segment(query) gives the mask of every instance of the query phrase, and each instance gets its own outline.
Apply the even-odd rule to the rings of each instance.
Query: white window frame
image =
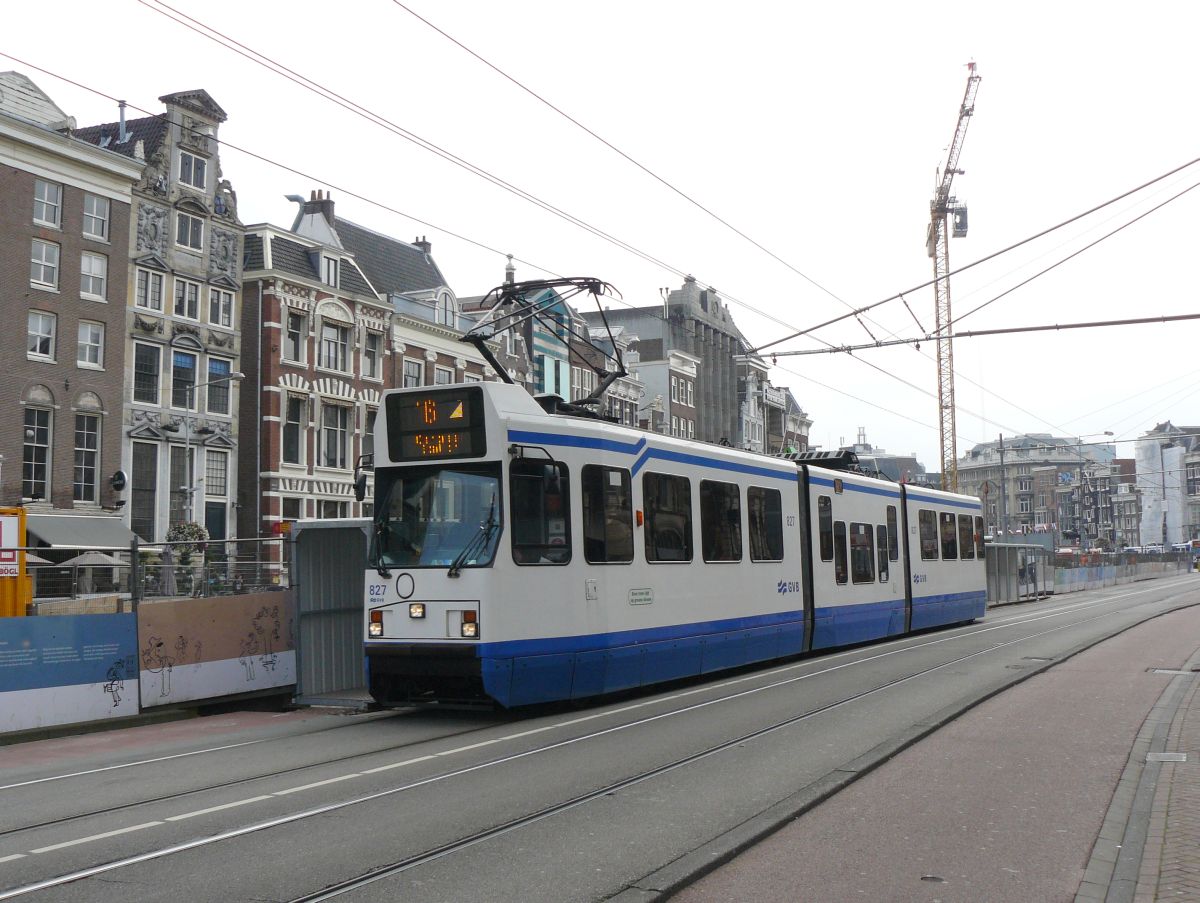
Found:
[[[457,312],[453,298],[449,293],[444,292],[439,295],[436,303],[435,316],[435,320],[438,325],[442,325],[453,328],[457,325]]]
[[[690,381],[686,381],[687,391],[687,405],[694,408],[694,382]]]
[[[317,464],[321,468],[343,470],[348,469],[349,455],[349,439],[351,424],[352,408],[344,404],[340,404],[330,401],[322,401],[319,433],[320,441]],[[331,439],[336,443],[334,463],[329,463],[329,457],[327,453]],[[338,412],[333,415],[338,420],[332,424],[326,421],[331,411]]]
[[[104,369],[104,339],[105,331],[103,323],[92,321],[81,320],[78,325],[78,335],[77,366],[90,369]]]
[[[207,159],[181,150],[179,162],[179,182],[202,192],[206,191],[207,183]]]
[[[135,307],[161,312],[163,308],[163,299],[165,284],[165,274],[142,269],[136,269],[136,278]]]
[[[453,369],[435,365],[434,380],[434,385],[452,385],[455,381],[455,373]]]
[[[34,238],[32,242],[31,253],[30,283],[33,288],[58,291],[61,254],[61,247],[56,243]]]
[[[210,414],[229,415],[232,411],[232,394],[233,380],[228,378],[233,371],[233,362],[228,359],[213,357],[208,357],[204,382],[208,384],[205,390],[205,411]],[[214,394],[219,399],[223,397],[226,403],[223,410],[213,405]],[[214,371],[214,364],[219,368]]]
[[[288,310],[285,316],[283,326],[283,333],[282,360],[294,363],[305,363],[307,343],[306,339],[307,329],[307,317],[302,313],[296,311]],[[293,334],[295,338],[295,357],[290,356],[292,340]],[[294,334],[291,328],[293,317],[298,324],[298,328]]]
[[[106,301],[107,277],[107,269],[108,259],[106,255],[85,251],[81,253],[80,280],[80,293],[82,297],[100,301]]]
[[[202,218],[177,210],[175,236],[175,245],[202,253],[204,245],[204,227],[205,223]]]
[[[109,237],[109,224],[111,212],[110,199],[91,194],[85,193],[83,203],[82,234],[94,240],[107,242]]]
[[[233,293],[219,288],[209,287],[208,320],[209,324],[228,328],[232,326],[233,306]]]
[[[317,364],[319,368],[343,373],[348,372],[349,363],[350,327],[335,321],[322,320],[318,351],[318,359]],[[333,337],[327,336],[327,331],[332,331]]]
[[[35,179],[34,194],[33,223],[59,229],[61,225],[63,198],[63,185],[41,179]]]
[[[382,334],[369,331],[365,334],[362,361],[362,377],[370,379],[379,379],[381,375],[381,366]]]
[[[673,402],[679,402],[678,391],[678,379],[676,375],[672,374],[670,377],[670,400]]]
[[[425,365],[424,361],[408,358],[404,358],[401,373],[401,383],[404,388],[423,386],[425,377]],[[415,370],[416,382],[410,385],[408,381],[410,374],[410,364]]]
[[[185,410],[193,412],[197,411],[197,391],[196,387],[199,383],[199,356],[194,352],[176,348],[167,348],[171,358],[171,367],[170,406],[175,409]],[[177,386],[176,365],[175,359],[177,355],[191,358],[193,362],[192,371],[193,376],[189,384],[192,388],[187,390]],[[184,395],[184,404],[176,404],[176,393],[178,389]]]
[[[27,359],[52,362],[56,359],[57,319],[55,314],[48,312],[29,309],[27,317]],[[36,337],[38,347],[30,347],[30,341]],[[38,350],[43,343],[49,347],[47,351]]]
[[[23,417],[22,478],[21,496],[49,501],[53,474],[52,466],[53,458],[54,412],[50,408],[27,406]],[[24,475],[30,471],[31,466],[40,466],[45,475],[40,479],[27,480]],[[40,462],[31,459],[30,449],[44,449],[44,460]],[[35,422],[31,424],[29,418],[31,414],[45,414],[45,427]],[[44,429],[44,441],[37,440]],[[42,491],[36,492],[38,483]],[[30,437],[29,432],[33,431],[34,435]]]
[[[205,462],[204,496],[211,498],[228,498],[229,455],[227,451],[220,450],[206,449]]]
[[[73,461],[73,501],[94,504],[99,503],[99,492],[101,425],[101,418],[99,414],[91,411],[76,411],[73,435],[74,456]],[[92,445],[80,444],[80,418],[90,419],[94,426],[94,430],[84,432],[92,437]]]
[[[133,377],[132,398],[135,403],[158,405],[161,399],[161,384],[163,368],[163,350],[164,346],[152,343],[141,343],[135,342],[133,357]],[[139,348],[148,349],[153,352],[155,363],[155,376],[152,399],[138,397],[139,387],[138,389],[137,354]]]
[[[297,466],[305,464],[308,399],[304,396],[296,393],[286,393],[283,400],[282,423],[280,449],[280,458],[281,464]],[[296,436],[296,460],[290,462],[286,457],[287,444],[286,440],[288,429],[294,426]],[[296,420],[289,419],[293,401],[297,404],[298,416]]]
[[[175,316],[198,321],[200,316],[200,306],[201,284],[175,276],[174,285],[172,311]]]
[[[339,284],[340,261],[336,258],[330,257],[322,257],[322,278],[324,283],[336,288]]]

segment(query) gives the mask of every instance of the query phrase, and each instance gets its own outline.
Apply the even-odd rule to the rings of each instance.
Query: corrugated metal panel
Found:
[[[362,628],[364,583],[369,541],[370,520],[364,519],[297,522],[293,528],[293,578],[297,596],[297,697],[303,699],[359,688],[365,684]]]

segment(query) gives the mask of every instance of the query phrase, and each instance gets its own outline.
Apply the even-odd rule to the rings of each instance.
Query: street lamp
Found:
[[[224,383],[230,383],[244,378],[243,372],[233,372],[224,376],[202,383],[184,386],[185,402],[184,428],[185,432],[185,453],[184,457],[185,477],[185,485],[180,489],[184,494],[185,503],[184,510],[186,523],[193,521],[194,467],[191,455],[191,439],[193,419],[192,414],[192,405],[196,390]]]

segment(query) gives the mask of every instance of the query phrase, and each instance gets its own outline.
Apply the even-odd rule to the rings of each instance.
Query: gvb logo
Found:
[[[790,592],[800,592],[800,585],[799,581],[786,581],[780,580],[777,585],[777,592],[780,594],[786,594]]]

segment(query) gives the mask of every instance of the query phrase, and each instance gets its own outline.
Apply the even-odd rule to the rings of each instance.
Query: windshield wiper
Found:
[[[385,565],[385,551],[386,539],[391,530],[384,520],[376,523],[375,534],[375,545],[376,559],[374,563],[379,577],[383,579],[390,579],[390,572]]]
[[[493,497],[487,519],[479,525],[479,530],[457,555],[451,564],[447,572],[447,577],[458,577],[463,566],[470,557],[486,548],[498,524],[495,514],[495,494]]]

